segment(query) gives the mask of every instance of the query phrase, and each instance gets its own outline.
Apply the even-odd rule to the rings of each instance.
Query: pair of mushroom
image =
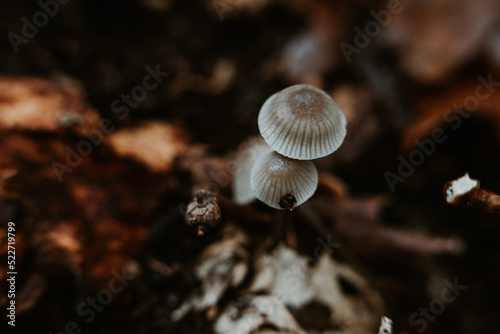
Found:
[[[255,138],[244,144],[239,150],[233,186],[235,201],[240,204],[246,204],[257,198],[266,204],[277,209],[292,209],[303,203],[313,195],[317,187],[318,181],[318,172],[311,160],[326,156],[337,150],[342,143],[346,134],[346,118],[332,98],[322,90],[309,85],[302,84],[289,87],[273,95],[265,101],[259,113],[258,124],[262,137]]]

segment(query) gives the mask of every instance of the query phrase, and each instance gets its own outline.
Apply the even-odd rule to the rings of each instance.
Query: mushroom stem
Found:
[[[288,226],[290,222],[291,216],[289,210],[276,210],[273,217],[274,223],[273,234],[275,237],[275,239],[283,242],[289,246],[288,239]]]
[[[324,237],[331,234],[331,229],[324,225],[321,218],[315,209],[311,207],[310,203],[305,203],[297,209],[298,212],[320,236]]]
[[[449,182],[445,184],[443,191],[447,204],[464,208],[476,208],[482,211],[487,212],[500,214],[500,196],[497,194],[480,188],[480,183],[478,180],[470,179],[467,172],[463,177]]]

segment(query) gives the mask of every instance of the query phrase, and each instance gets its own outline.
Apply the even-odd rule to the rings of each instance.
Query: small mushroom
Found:
[[[266,204],[277,209],[293,209],[303,203],[313,195],[317,187],[318,181],[318,173],[312,161],[295,160],[284,156],[274,151],[272,151],[263,155],[256,160],[251,171],[250,181],[250,185],[257,198]]]
[[[272,151],[272,150],[263,139],[261,136],[255,136],[242,143],[238,149],[235,159],[236,167],[234,171],[233,188],[233,197],[236,203],[241,205],[245,205],[253,201],[256,197],[250,186],[250,175],[253,164],[259,156]]]
[[[267,143],[280,154],[290,158],[302,160],[310,160],[322,157],[333,153],[342,143],[346,134],[346,118],[332,98],[323,91],[310,85],[301,84],[289,87],[271,96],[263,105],[260,111],[258,119],[259,130]]]

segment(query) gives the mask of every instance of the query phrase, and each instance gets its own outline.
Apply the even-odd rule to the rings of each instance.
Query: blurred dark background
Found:
[[[316,163],[322,171],[336,175],[350,188],[349,198],[357,199],[385,196],[387,202],[378,209],[377,221],[384,228],[397,228],[460,241],[463,251],[425,250],[425,242],[412,249],[381,245],[371,249],[349,234],[337,233],[370,274],[370,282],[378,289],[398,332],[417,333],[419,328],[409,321],[410,315],[437,297],[445,278],[468,286],[422,333],[496,333],[500,303],[499,215],[445,206],[442,185],[468,172],[486,189],[500,193],[500,0],[377,1],[231,0],[197,1],[152,0],[43,2],[58,10],[28,38],[23,33],[24,17],[33,24],[33,15],[44,10],[38,1],[2,1],[0,5],[2,38],[0,46],[0,148],[1,308],[6,308],[7,221],[16,222],[17,308],[16,327],[5,326],[5,333],[60,333],[71,320],[85,333],[212,333],[210,321],[192,315],[178,325],[169,316],[196,283],[185,278],[199,252],[219,238],[220,229],[200,240],[187,229],[178,205],[189,202],[193,186],[201,182],[195,167],[178,161],[195,161],[201,146],[200,159],[229,157],[248,136],[258,134],[257,116],[262,103],[272,94],[292,84],[309,83],[326,90],[337,102],[348,118],[348,135],[340,150]],[[67,160],[67,145],[75,149],[101,119],[109,119],[115,130],[98,145],[58,182],[53,163]],[[87,324],[77,310],[79,304],[96,295],[123,269],[136,278]],[[434,129],[442,129],[446,137],[424,161],[393,187],[387,183],[387,172],[397,174],[401,162],[420,149],[416,143],[431,139]],[[113,103],[142,83],[149,67],[169,74],[124,116],[113,108]],[[485,99],[478,99],[477,89],[485,80],[492,82]],[[473,103],[465,118],[456,109],[467,102]],[[227,210],[225,218],[237,224],[240,215]],[[264,226],[258,225],[256,241],[270,231]],[[224,181],[220,192],[229,199],[231,189]],[[151,137],[134,137],[144,127]],[[256,203],[254,210],[270,213]],[[243,225],[251,235],[253,226]]]

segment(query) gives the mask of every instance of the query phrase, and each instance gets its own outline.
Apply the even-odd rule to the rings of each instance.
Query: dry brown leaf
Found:
[[[401,65],[413,78],[426,83],[433,83],[442,81],[449,77],[460,66],[478,52],[482,42],[493,27],[500,14],[499,2],[495,0],[481,0],[472,2],[465,0],[425,0],[421,1],[406,1],[401,3],[402,11],[398,14],[392,15],[389,24],[383,29],[382,35],[376,40],[383,44],[390,44],[398,50],[401,60]]]
[[[385,309],[379,294],[373,290],[365,279],[348,266],[335,260],[324,252],[319,256],[317,264],[313,267],[308,265],[309,259],[280,244],[271,254],[263,254],[257,259],[254,278],[249,289],[252,293],[265,292],[277,298],[299,316],[307,311],[308,307],[320,306],[328,309],[326,319],[316,319],[315,323],[323,323],[324,330],[340,329],[343,334],[352,333],[371,333],[377,328],[379,319]],[[344,288],[347,284],[354,293],[349,292]],[[311,329],[306,327],[302,324],[306,330]]]
[[[195,188],[205,189],[216,194],[223,190],[229,190],[229,186],[231,183],[231,179],[236,166],[235,162],[229,158],[213,156],[208,154],[206,146],[200,145],[191,145],[180,155],[177,163],[180,169],[188,171],[192,174],[193,181],[196,185]]]
[[[455,84],[448,91],[422,97],[416,102],[418,117],[412,126],[407,129],[401,143],[402,149],[409,151],[415,148],[415,141],[427,138],[431,138],[433,131],[440,128],[444,130],[450,127],[454,130],[458,129],[465,119],[472,117],[473,119],[480,120],[493,124],[498,130],[500,141],[500,86],[500,76],[496,76],[492,74],[481,76],[482,79],[470,80]],[[483,86],[479,91],[479,95],[488,94],[486,98],[482,99],[477,96],[477,88]],[[491,81],[495,84],[490,84],[489,88],[484,85],[483,81]],[[474,101],[478,101],[476,106]]]
[[[27,299],[18,299],[23,311],[34,307],[48,293],[52,293],[54,286],[50,283],[64,279],[65,285],[59,289],[76,289],[74,283],[84,279],[91,284],[84,285],[87,290],[90,286],[106,287],[112,276],[113,270],[140,273],[140,266],[133,260],[141,250],[148,235],[144,223],[148,214],[158,201],[158,196],[165,188],[165,177],[161,177],[138,164],[109,153],[109,147],[104,142],[80,162],[71,173],[65,174],[62,183],[57,179],[51,166],[54,161],[65,162],[65,145],[75,147],[79,140],[78,136],[15,130],[10,129],[0,133],[0,165],[4,166],[0,204],[4,204],[7,196],[18,198],[22,206],[22,218],[17,219],[16,247],[19,251],[16,264],[28,279],[18,282],[17,289]],[[101,160],[102,151],[106,152],[106,161]],[[79,293],[87,294],[96,292],[83,290]],[[24,254],[33,254],[33,258],[26,258]],[[80,296],[84,301],[86,296]]]
[[[214,63],[211,75],[207,77],[194,72],[190,69],[185,69],[184,71],[177,73],[173,82],[168,85],[168,96],[173,99],[178,98],[183,92],[188,91],[198,92],[209,95],[218,95],[224,92],[235,75],[236,70],[236,66],[233,61],[226,59],[219,59]]]
[[[328,193],[331,197],[335,198],[340,197],[347,197],[349,194],[349,188],[347,184],[340,178],[336,176],[326,172],[319,172],[318,176],[318,188],[317,193],[324,192]]]
[[[344,34],[348,11],[348,6],[344,3],[331,3],[317,0],[311,1],[298,0],[286,2],[290,9],[306,17],[308,24],[307,28],[302,32],[292,37],[282,50],[278,60],[277,70],[288,79],[291,83],[306,83],[319,87],[323,87],[323,75],[337,65],[343,57],[340,50],[337,46],[341,43],[345,36]]]
[[[0,128],[9,128],[44,131],[56,131],[62,129],[70,128],[81,134],[85,134],[94,129],[98,129],[100,117],[97,112],[88,106],[81,86],[73,80],[66,77],[60,77],[54,81],[49,81],[41,79],[26,77],[17,78],[11,77],[0,77]]]
[[[131,158],[141,162],[147,166],[152,170],[157,172],[170,170],[176,156],[186,149],[188,141],[187,136],[183,130],[171,124],[158,122],[146,122],[137,127],[125,128],[114,132],[106,138],[108,142],[118,155]]]
[[[245,295],[228,306],[217,320],[215,324],[215,333],[220,334],[241,334],[272,333],[307,334],[298,324],[282,302],[278,298],[271,296],[261,296]],[[276,328],[276,331],[266,330],[259,330],[263,326],[268,327]]]
[[[239,286],[246,277],[248,270],[248,252],[244,247],[249,241],[243,231],[233,226],[229,225],[223,231],[224,238],[220,241],[211,245],[205,249],[198,259],[193,269],[194,274],[197,280],[201,281],[201,287],[193,292],[184,302],[172,315],[172,320],[177,321],[181,320],[188,312],[192,311],[201,312],[206,310],[208,319],[213,318],[217,312],[217,305],[225,292],[230,288],[235,288]]]
[[[331,95],[345,115],[347,122],[347,134],[342,144],[336,152],[325,159],[335,161],[336,164],[348,163],[347,164],[355,162],[365,151],[368,145],[379,135],[382,130],[381,121],[374,112],[372,105],[374,101],[374,93],[368,88],[359,86],[343,85],[334,89],[331,93]]]

